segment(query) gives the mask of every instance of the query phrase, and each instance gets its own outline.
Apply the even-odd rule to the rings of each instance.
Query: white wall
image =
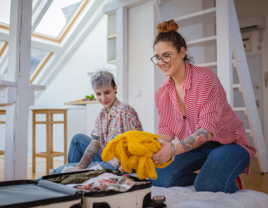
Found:
[[[103,14],[103,16],[77,49],[70,58],[46,87],[46,90],[39,95],[35,101],[35,105],[30,107],[31,109],[54,108],[69,108],[68,115],[68,139],[77,133],[86,133],[86,106],[76,106],[64,105],[64,103],[82,98],[93,93],[90,83],[90,78],[87,74],[87,72],[92,71],[97,67],[108,66],[113,70],[116,66],[107,64],[107,16]],[[63,125],[58,124],[54,126],[54,146],[56,151],[63,151]],[[39,125],[36,131],[37,137],[37,152],[41,151],[45,151],[45,125]],[[28,151],[31,155],[32,147],[32,115],[30,111],[29,120],[29,130]],[[62,119],[62,116],[54,116],[58,119]],[[40,116],[36,117],[41,119]],[[93,119],[95,122],[95,116]]]
[[[268,87],[265,87],[264,78],[264,73],[268,71],[268,17],[268,1],[266,0],[234,0],[236,8],[236,11],[239,19],[241,18],[245,18],[259,15],[263,15],[265,16],[265,20],[266,28],[263,32],[263,37],[262,46],[261,50],[258,50],[257,45],[258,47],[258,39],[259,35],[258,31],[251,31],[252,35],[253,44],[252,45],[252,52],[247,52],[247,56],[249,54],[261,54],[262,56],[262,64],[263,70],[262,68],[263,74],[262,72],[263,98],[263,103],[261,103],[264,107],[264,135],[266,143],[266,147],[268,150],[268,108],[266,107],[268,102]]]
[[[0,150],[4,150],[5,148],[5,124],[0,124]],[[6,121],[6,115],[0,115],[0,121]],[[4,108],[0,108],[1,109],[5,110],[4,109]]]
[[[153,2],[148,2],[148,3],[135,7],[129,9],[128,16],[128,37],[129,43],[128,58],[128,101],[131,106],[136,110],[138,114],[144,129],[144,131],[155,132],[154,125],[154,67],[150,60],[153,53],[152,44],[154,36],[154,11]],[[136,93],[139,89],[141,92],[141,96],[137,98]]]

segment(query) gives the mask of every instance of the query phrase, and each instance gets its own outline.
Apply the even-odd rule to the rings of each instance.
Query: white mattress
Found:
[[[268,208],[268,195],[264,193],[246,189],[238,191],[233,194],[228,194],[221,192],[214,193],[210,192],[196,192],[193,186],[185,187],[176,187],[166,188],[156,187],[152,186],[152,197],[158,195],[164,195],[166,198],[166,204],[168,208],[212,208]]]
[[[196,192],[194,186],[182,187],[177,187],[165,188],[152,186],[152,197],[158,195],[164,195],[166,198],[166,204],[168,208],[268,208],[268,195],[264,193],[256,191],[246,189],[238,191],[233,194],[228,194],[221,192],[214,193],[210,192]],[[138,176],[135,172],[134,174],[128,174],[134,176]],[[71,169],[66,172],[70,172],[73,170]]]

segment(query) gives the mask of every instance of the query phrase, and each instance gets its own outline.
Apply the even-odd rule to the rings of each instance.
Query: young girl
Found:
[[[250,173],[248,166],[256,151],[252,146],[249,141],[244,128],[243,123],[229,105],[226,97],[226,93],[216,74],[211,70],[207,68],[194,66],[190,64],[190,60],[186,53],[187,46],[183,37],[177,32],[178,26],[173,20],[161,23],[157,26],[158,34],[154,42],[155,55],[151,59],[153,63],[157,65],[163,73],[169,79],[155,92],[155,99],[158,110],[159,120],[158,131],[157,135],[163,140],[161,150],[153,155],[153,159],[156,164],[160,164],[164,163],[172,158],[173,162],[164,169],[157,169],[158,178],[153,181],[153,185],[165,187],[194,185],[197,191],[204,191],[233,193],[242,188],[242,182],[238,175],[244,172]],[[170,142],[177,137],[180,143],[174,144]],[[194,172],[200,169],[199,174]]]
[[[122,103],[116,98],[117,86],[115,83],[113,75],[109,72],[104,70],[96,73],[92,76],[91,83],[96,95],[97,99],[103,107],[99,115],[96,120],[95,127],[91,134],[91,137],[83,134],[77,134],[73,137],[69,148],[68,157],[68,164],[55,169],[52,174],[61,173],[61,172],[65,166],[73,166],[79,169],[89,168],[98,164],[99,164],[104,168],[120,171],[122,174],[124,171],[120,164],[120,162],[115,158],[108,162],[103,162],[101,158],[102,151],[106,147],[107,143],[113,139],[118,135],[131,130],[138,130],[143,131],[142,126],[137,113],[130,105]]]

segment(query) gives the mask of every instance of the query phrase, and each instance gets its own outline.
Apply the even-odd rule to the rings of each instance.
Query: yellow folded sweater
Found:
[[[171,160],[163,164],[154,164],[151,158],[154,153],[158,152],[161,148],[161,144],[153,138],[161,139],[157,135],[141,131],[132,130],[117,136],[107,144],[103,151],[102,156],[103,161],[108,161],[115,157],[120,161],[122,166],[126,172],[131,173],[132,169],[136,169],[137,176],[141,179],[149,178],[154,179],[158,178],[156,173],[155,167],[159,168],[163,168],[169,165],[173,161]]]

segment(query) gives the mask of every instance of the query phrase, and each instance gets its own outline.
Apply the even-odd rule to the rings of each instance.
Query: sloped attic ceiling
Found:
[[[47,85],[49,81],[57,72],[71,55],[102,16],[103,14],[103,6],[110,0],[33,0],[32,7],[32,26],[31,73],[30,82],[36,84],[43,85]],[[0,0],[0,74],[6,73],[8,69],[8,46],[9,26],[10,4],[10,0]]]

